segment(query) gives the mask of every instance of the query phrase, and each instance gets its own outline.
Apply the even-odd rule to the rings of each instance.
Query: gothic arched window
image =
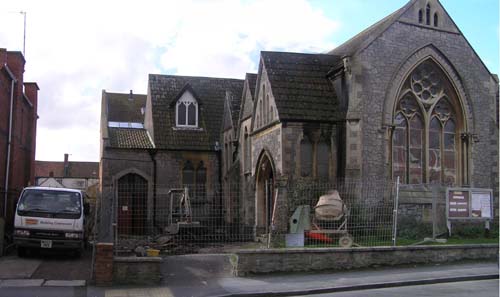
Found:
[[[431,7],[430,9],[430,4],[427,4],[426,7],[426,25],[430,25],[430,13]]]
[[[304,177],[312,177],[313,157],[312,143],[311,143],[307,137],[308,136],[304,136],[304,137],[300,143],[300,158],[301,176]]]
[[[198,103],[191,93],[187,91],[180,97],[176,104],[176,127],[198,127]]]
[[[192,163],[190,162],[192,161],[186,161],[184,165],[182,174],[183,178],[182,179],[182,183],[185,185],[192,185],[195,183],[194,178],[194,168]]]
[[[418,12],[418,22],[421,24],[423,21],[423,13],[421,8]]]
[[[450,185],[456,185],[460,175],[459,161],[461,157],[458,142],[458,137],[463,121],[458,97],[446,75],[432,60],[426,60],[413,70],[406,79],[398,96],[393,118],[392,147],[392,174],[393,178],[399,177],[401,182],[413,184],[426,183],[440,183]]]
[[[245,126],[244,143],[244,166],[245,172],[251,171],[250,170],[251,166],[250,165],[250,138],[246,127]]]
[[[434,26],[437,27],[438,25],[438,15],[436,12],[434,15]]]
[[[409,162],[409,183],[414,184],[418,184],[422,183],[423,175],[423,151],[422,147],[423,143],[423,132],[424,128],[422,120],[420,114],[415,114],[410,121],[409,146],[410,150],[408,164]]]
[[[329,146],[328,144],[324,139],[317,144],[317,154],[316,152],[317,160],[317,174],[319,179],[323,180],[327,180],[329,176]]]
[[[200,161],[196,170],[196,196],[197,200],[205,200],[206,196],[206,189],[207,171],[205,166],[204,165],[203,161]]]

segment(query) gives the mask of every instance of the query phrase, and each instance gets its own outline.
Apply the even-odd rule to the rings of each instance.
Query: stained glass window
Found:
[[[394,129],[392,133],[392,172],[393,178],[400,177],[400,182],[413,184],[424,183],[440,183],[450,185],[455,185],[458,179],[459,165],[459,146],[457,145],[459,128],[457,118],[459,105],[451,103],[457,101],[457,96],[443,72],[434,62],[427,60],[422,63],[411,72],[404,83],[396,107],[393,123]]]
[[[395,129],[393,135],[393,178],[395,179],[399,176],[401,183],[407,183],[406,176],[406,170],[407,148],[407,121],[402,113],[398,113],[395,119]]]

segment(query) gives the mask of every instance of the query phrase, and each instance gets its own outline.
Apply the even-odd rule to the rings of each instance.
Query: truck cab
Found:
[[[27,250],[34,248],[45,249],[70,249],[75,251],[78,256],[83,251],[86,238],[85,229],[85,215],[88,211],[88,204],[85,203],[85,195],[83,191],[73,189],[61,188],[35,187],[27,187],[22,192],[18,201],[14,221],[14,243],[17,245],[18,255],[22,257],[26,255]]]

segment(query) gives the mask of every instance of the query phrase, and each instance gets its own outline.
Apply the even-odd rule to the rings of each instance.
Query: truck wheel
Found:
[[[80,258],[82,254],[82,249],[77,249],[73,251],[73,256],[76,258]]]
[[[27,255],[27,248],[18,246],[17,249],[17,253],[18,257],[26,257]]]

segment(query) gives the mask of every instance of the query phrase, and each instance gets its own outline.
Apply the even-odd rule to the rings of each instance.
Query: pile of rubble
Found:
[[[138,256],[144,256],[147,249],[152,249],[159,250],[161,254],[171,254],[169,255],[182,254],[197,253],[201,246],[200,246],[180,240],[174,236],[166,235],[159,235],[161,236],[150,237],[152,236],[137,238],[120,239],[115,249],[120,254],[134,254]]]

